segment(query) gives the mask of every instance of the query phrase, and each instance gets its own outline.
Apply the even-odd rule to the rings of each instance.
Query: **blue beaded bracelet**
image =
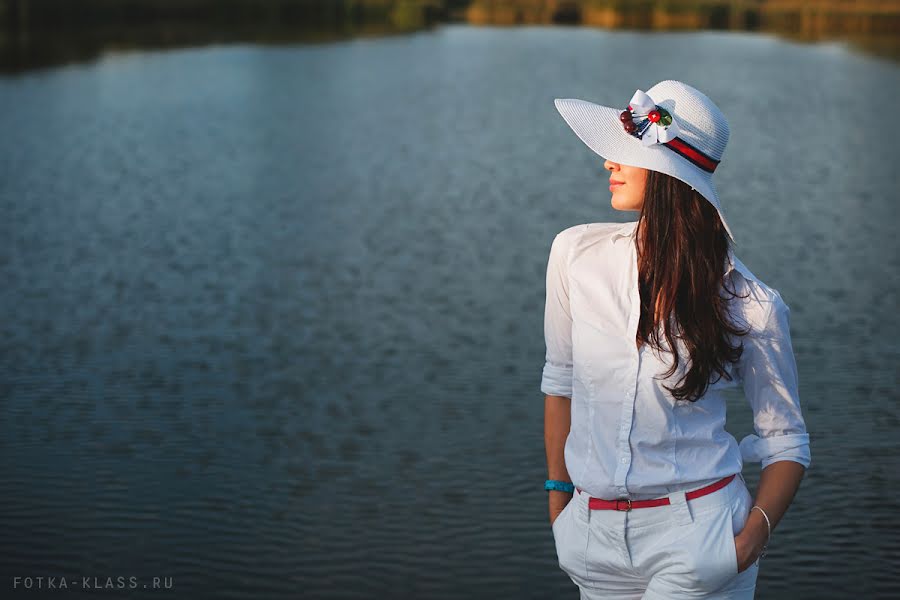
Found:
[[[564,481],[556,480],[546,480],[545,485],[545,490],[549,491],[552,490],[561,491],[571,493],[573,493],[575,487],[573,483]]]

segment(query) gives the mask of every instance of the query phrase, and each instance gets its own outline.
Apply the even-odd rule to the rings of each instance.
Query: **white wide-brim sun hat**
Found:
[[[715,207],[729,236],[734,240],[734,236],[725,218],[712,178],[713,172],[722,158],[730,133],[728,121],[716,104],[701,92],[683,82],[667,80],[658,83],[645,92],[638,90],[629,102],[617,108],[604,106],[580,99],[554,99],[555,106],[566,122],[584,143],[598,155],[613,162],[647,169],[667,174],[690,185]],[[645,115],[653,108],[669,115],[675,124],[663,127],[663,122],[649,122]],[[619,115],[630,106],[633,110],[638,131],[628,133]]]

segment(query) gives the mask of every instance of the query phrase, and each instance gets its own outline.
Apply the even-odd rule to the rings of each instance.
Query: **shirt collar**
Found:
[[[746,278],[758,281],[754,274],[735,256],[733,250],[729,247],[724,274],[726,275],[736,268]],[[622,238],[628,238],[633,239],[635,234],[638,221],[624,223],[621,227],[616,230],[612,236],[614,242]]]
[[[627,222],[622,224],[615,232],[612,236],[612,240],[615,241],[623,237],[628,237],[633,238],[638,221],[633,222]]]

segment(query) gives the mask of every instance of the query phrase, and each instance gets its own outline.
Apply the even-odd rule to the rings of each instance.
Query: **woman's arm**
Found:
[[[578,235],[581,227],[571,227],[556,235],[551,245],[546,274],[546,296],[544,322],[546,353],[540,388],[545,395],[544,434],[549,479],[571,481],[565,464],[564,451],[566,440],[570,431],[571,401],[573,382],[572,321],[569,299],[568,263],[574,236]],[[549,508],[551,524],[573,496],[570,492],[549,491]]]
[[[571,480],[565,464],[564,451],[566,440],[570,430],[571,400],[567,397],[561,396],[545,395],[544,428],[544,436],[548,473],[548,479],[567,481]],[[573,493],[551,490],[549,494],[549,509],[551,525],[572,497]]]
[[[792,502],[806,470],[802,464],[789,460],[785,460],[772,463],[762,470],[754,504],[760,506],[768,516],[773,531]],[[737,535],[735,541],[740,572],[751,565],[761,553],[769,538],[769,528],[763,515],[759,510],[751,510],[744,529]]]
[[[790,309],[776,290],[766,317],[744,340],[744,351],[739,365],[744,391],[753,411],[756,435],[748,435],[740,443],[742,455],[745,461],[762,463],[762,471],[754,504],[763,509],[768,517],[772,532],[792,502],[811,460],[809,437],[800,404],[797,366],[793,350],[790,331]],[[751,510],[745,527],[735,538],[740,571],[754,562],[767,542],[770,534],[765,517],[759,510]]]

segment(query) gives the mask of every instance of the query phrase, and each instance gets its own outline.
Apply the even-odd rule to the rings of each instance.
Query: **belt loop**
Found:
[[[679,524],[687,525],[693,523],[693,517],[686,498],[686,493],[682,491],[668,493],[668,498],[673,512],[673,516]]]

